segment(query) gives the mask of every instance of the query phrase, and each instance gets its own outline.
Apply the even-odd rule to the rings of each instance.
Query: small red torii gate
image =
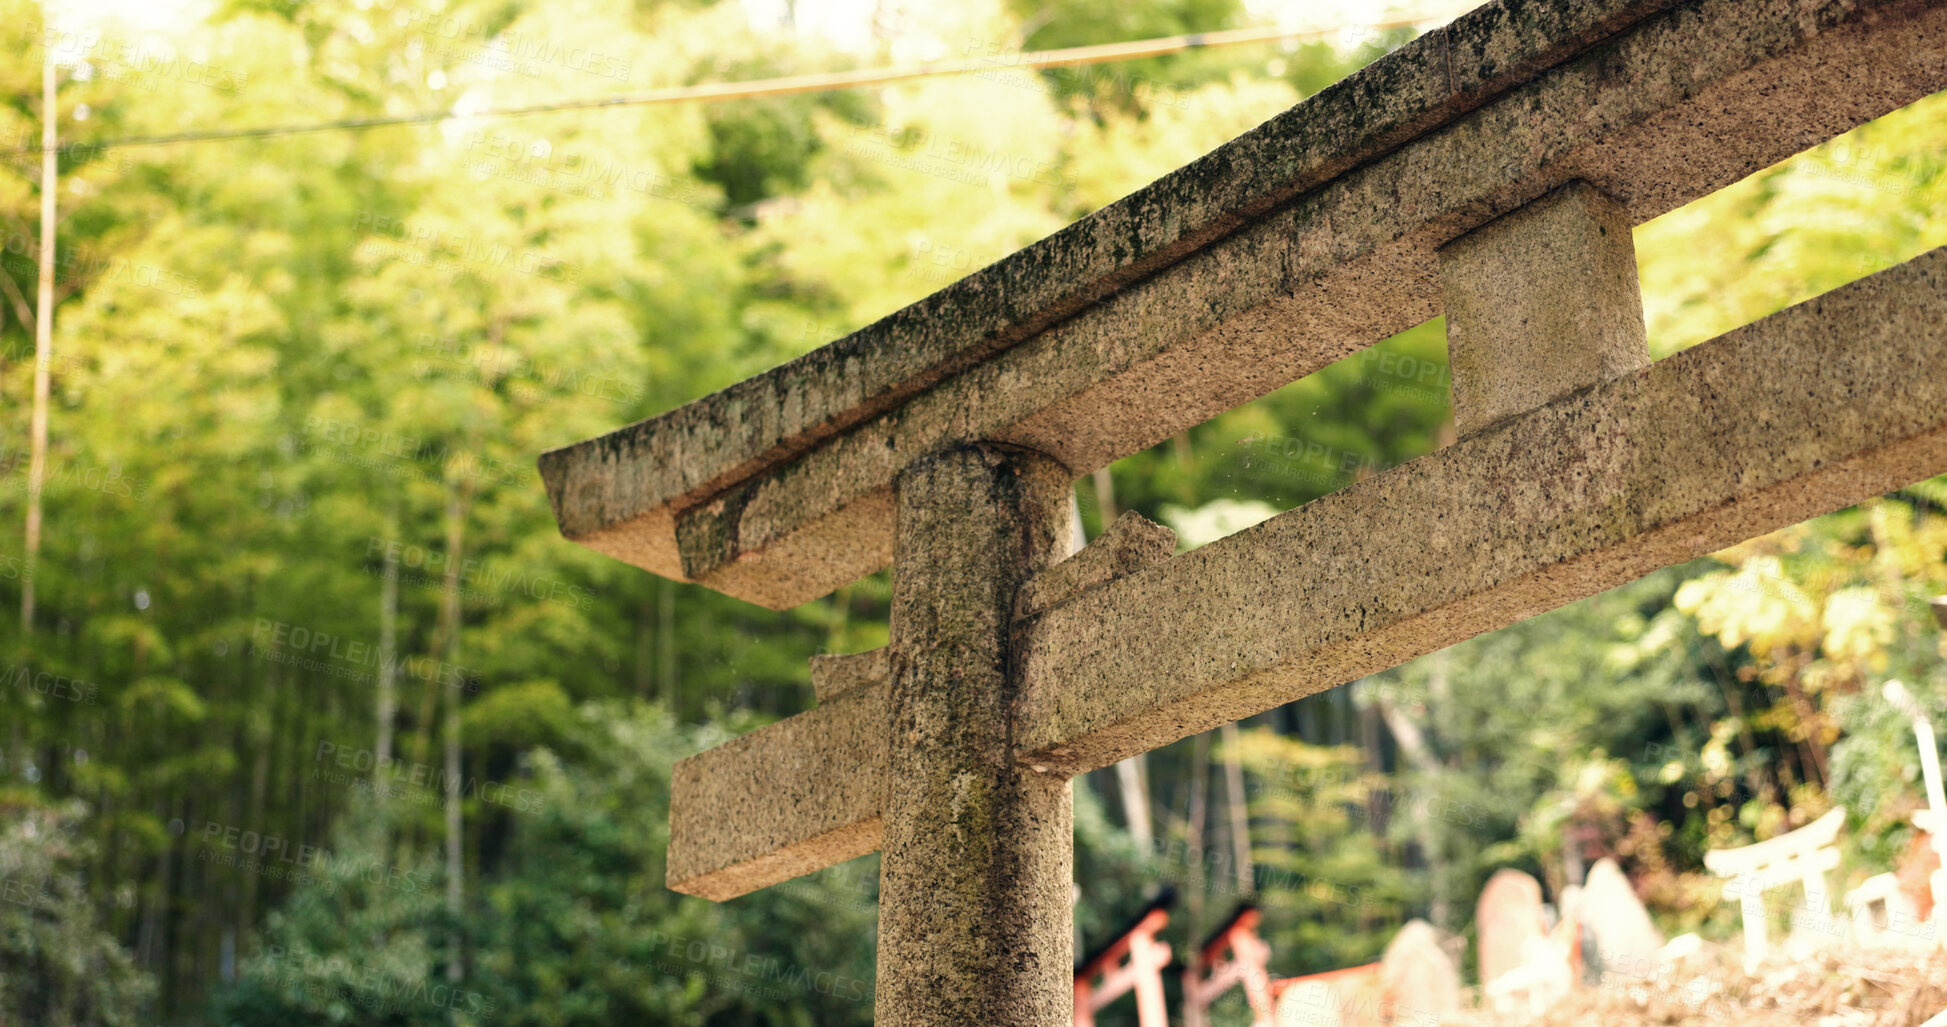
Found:
[[[1256,928],[1262,913],[1253,905],[1247,903],[1239,906],[1229,919],[1215,931],[1199,950],[1193,963],[1184,969],[1182,1005],[1186,1027],[1208,1027],[1207,1010],[1231,986],[1241,985],[1253,1015],[1253,1027],[1270,1027],[1273,1023],[1273,1000],[1268,973],[1270,949],[1257,935]]]
[[[820,661],[817,706],[675,764],[665,880],[675,890],[723,902],[874,851],[881,852],[876,1021],[884,1027],[1059,1027],[1061,966],[1072,966],[1073,777],[1316,693],[1756,536],[1947,470],[1947,247],[1933,251],[1651,363],[1630,229],[1947,85],[1947,4],[1906,0],[1493,0],[1118,203],[828,346],[679,409],[543,455],[539,466],[563,536],[649,571],[783,611],[893,567],[888,646]],[[1189,553],[1139,517],[1068,557],[1073,482],[1441,314],[1447,324],[1457,442]]]
[[[1271,978],[1269,971],[1270,947],[1256,933],[1263,914],[1254,906],[1245,903],[1211,937],[1199,951],[1195,963],[1184,971],[1183,1006],[1185,1027],[1208,1027],[1208,1010],[1231,986],[1241,986],[1252,1014],[1252,1027],[1273,1027],[1288,993],[1305,988],[1309,996],[1298,1000],[1309,1005],[1330,1006],[1338,1024],[1380,1023],[1390,1016],[1397,997],[1388,986],[1385,962],[1377,962],[1295,977]]]
[[[1168,1020],[1161,972],[1172,959],[1170,946],[1156,937],[1169,921],[1168,908],[1174,903],[1174,892],[1167,889],[1146,907],[1119,937],[1078,964],[1074,977],[1074,1027],[1094,1027],[1094,1013],[1128,992],[1135,992],[1140,1027],[1167,1027]]]
[[[1458,975],[1436,941],[1437,933],[1423,921],[1411,921],[1398,932],[1380,961],[1295,977],[1273,978],[1269,974],[1270,947],[1256,933],[1263,913],[1248,902],[1239,908],[1201,945],[1182,975],[1182,1022],[1188,1027],[1208,1027],[1210,1007],[1233,986],[1242,986],[1254,1027],[1271,1027],[1293,1013],[1308,1023],[1319,1019],[1346,1027],[1375,1027],[1402,1016],[1440,1015],[1458,1008]],[[1161,971],[1171,960],[1170,948],[1156,936],[1167,926],[1174,893],[1167,890],[1137,916],[1119,936],[1078,964],[1074,973],[1074,1027],[1094,1027],[1094,1014],[1124,994],[1135,992],[1141,1027],[1168,1027]],[[1445,993],[1425,976],[1430,972],[1429,953],[1453,981]],[[1576,926],[1573,920],[1564,923],[1564,932],[1572,936]],[[1571,960],[1579,953],[1570,947]]]

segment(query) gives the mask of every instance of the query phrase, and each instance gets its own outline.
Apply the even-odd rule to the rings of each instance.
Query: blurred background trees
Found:
[[[810,7],[601,0],[572,6],[460,0],[441,9],[353,0],[244,0],[161,24],[47,23],[34,3],[0,0],[0,139],[8,159],[0,180],[0,522],[24,519],[37,215],[40,60],[57,62],[63,143],[51,445],[34,622],[0,617],[0,1023],[863,1023],[870,1020],[876,862],[872,857],[719,907],[663,889],[668,767],[675,759],[810,704],[805,657],[885,643],[884,575],[782,615],[660,580],[559,541],[533,466],[537,453],[676,406],[881,317],[1193,158],[1409,38],[1405,30],[1034,74],[1008,66],[1012,52],[1248,25],[1264,14],[1227,0],[1139,5],[886,4],[841,32]],[[1907,717],[1876,697],[1895,678],[1929,705],[1943,697],[1942,655],[1923,600],[1947,588],[1947,487],[1936,481],[1761,539],[1407,665],[1077,781],[1079,928],[1086,949],[1168,884],[1185,897],[1173,934],[1189,943],[1246,897],[1261,904],[1280,973],[1316,971],[1370,958],[1409,915],[1464,933],[1479,886],[1497,866],[1523,866],[1557,889],[1602,855],[1617,854],[1672,926],[1728,933],[1734,913],[1698,873],[1703,849],[1772,835],[1845,803],[1857,866],[1882,870],[1903,853],[1919,775]],[[1658,356],[1947,242],[1947,108],[1937,96],[1638,229],[1646,305]],[[1086,528],[1136,508],[1199,544],[1448,442],[1444,334],[1436,320],[1077,483]],[[994,56],[993,72],[863,91],[204,143],[97,149],[127,136],[539,103],[674,85],[976,54]],[[18,530],[0,541],[0,605],[18,609],[26,557]]]

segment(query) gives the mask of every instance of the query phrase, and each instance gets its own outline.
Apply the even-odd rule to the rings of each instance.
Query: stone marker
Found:
[[[782,609],[893,565],[892,641],[884,652],[818,662],[818,707],[681,762],[673,775],[668,881],[674,889],[723,900],[877,849],[883,857],[876,1019],[884,1027],[1056,1025],[1072,1017],[1070,776],[1263,711],[1686,560],[1947,470],[1947,251],[1936,251],[1644,367],[1626,229],[1947,85],[1947,4],[1894,0],[1496,0],[1407,45],[1184,169],[852,336],[678,410],[542,456],[541,472],[563,535],[651,571]],[[1070,482],[1445,311],[1455,356],[1459,442],[1180,557],[1154,528],[1135,520],[1062,563]]]
[[[1344,1027],[1340,1006],[1340,994],[1330,984],[1320,981],[1304,981],[1284,990],[1277,1002],[1275,1017],[1276,1027]]]
[[[1631,883],[1613,858],[1603,857],[1589,869],[1578,905],[1580,919],[1593,943],[1593,951],[1584,952],[1593,969],[1627,975],[1646,976],[1653,968],[1655,954],[1665,945],[1665,938],[1653,924],[1646,908],[1637,896]]]
[[[1477,964],[1481,983],[1486,986],[1506,974],[1523,966],[1534,941],[1546,939],[1541,886],[1530,874],[1510,868],[1503,868],[1492,875],[1479,897],[1476,914],[1478,955]]]
[[[1442,945],[1439,931],[1424,920],[1414,919],[1405,924],[1387,946],[1381,960],[1381,972],[1387,1008],[1384,1012],[1385,1021],[1418,1024],[1435,1023],[1439,1016],[1462,1009],[1462,984],[1459,971]]]
[[[1569,994],[1577,980],[1577,959],[1572,938],[1558,936],[1540,936],[1529,939],[1523,950],[1523,963],[1486,984],[1483,988],[1484,1006],[1504,1016],[1520,1014],[1536,1018]]]
[[[1341,1027],[1381,1027],[1390,1022],[1391,995],[1387,992],[1383,966],[1377,962],[1295,977],[1272,980],[1268,990],[1282,1016],[1288,1019],[1293,1008],[1285,999],[1294,991],[1304,992],[1303,1006],[1315,1016],[1323,1012],[1315,1008],[1329,995],[1332,1009],[1327,1019]],[[1253,1022],[1262,1027],[1270,1027],[1273,1021],[1269,1016]]]

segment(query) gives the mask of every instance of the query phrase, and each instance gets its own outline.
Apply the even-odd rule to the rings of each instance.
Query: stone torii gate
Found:
[[[1947,470],[1947,252],[1935,251],[1653,364],[1645,351],[1630,227],[1947,85],[1947,7],[1936,0],[1499,0],[1468,14],[1125,199],[855,334],[678,410],[542,456],[541,469],[564,536],[640,567],[778,609],[796,605],[891,564],[895,581],[889,649],[815,662],[818,707],[681,762],[675,774],[667,881],[675,889],[721,901],[876,849],[882,852],[877,1014],[882,1025],[1064,1025],[1071,1016],[1071,776],[1374,672],[1690,558]],[[1132,518],[1065,561],[1072,481],[1438,314],[1447,315],[1458,442],[1183,556],[1165,532]]]

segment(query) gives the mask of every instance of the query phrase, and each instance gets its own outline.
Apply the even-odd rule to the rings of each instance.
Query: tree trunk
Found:
[[[1446,718],[1450,717],[1450,677],[1451,649],[1443,649],[1433,655],[1428,719],[1436,737],[1453,737],[1447,732],[1451,725]],[[1452,903],[1453,899],[1451,877],[1440,850],[1436,849],[1428,853],[1431,893],[1429,912],[1433,925],[1445,931],[1453,928]],[[1434,765],[1444,770],[1447,766],[1428,754]]]
[[[658,629],[658,652],[660,664],[657,695],[674,717],[678,712],[676,674],[677,670],[674,634],[675,583],[667,579],[661,579],[658,601],[659,624]]]
[[[1238,889],[1241,895],[1248,896],[1254,893],[1254,865],[1251,852],[1249,821],[1241,757],[1241,731],[1236,723],[1229,723],[1221,729],[1231,837]]]
[[[380,612],[380,646],[376,706],[377,734],[375,745],[376,764],[381,767],[391,759],[397,706],[396,683],[397,652],[396,637],[399,575],[396,546],[389,539],[383,561]],[[390,520],[392,536],[396,537],[398,521],[396,514]]]
[[[1438,928],[1447,929],[1450,916],[1450,895],[1446,867],[1427,796],[1423,794],[1408,800],[1415,838],[1427,867],[1430,887],[1429,920]],[[1419,725],[1385,698],[1377,698],[1374,704],[1401,751],[1422,777],[1421,790],[1429,789],[1443,768],[1432,752]]]
[[[40,243],[35,324],[36,351],[30,431],[30,460],[28,476],[21,620],[24,641],[31,637],[37,591],[34,579],[40,542],[42,519],[42,495],[46,471],[51,363],[58,179],[56,68],[52,49],[44,47],[42,75],[42,168],[40,184]]]
[[[634,691],[638,699],[646,701],[652,697],[655,685],[654,668],[654,626],[655,604],[651,596],[645,592],[638,606],[638,616],[636,628],[635,673]]]
[[[1189,857],[1189,871],[1186,877],[1190,918],[1194,930],[1201,931],[1204,927],[1204,898],[1209,886],[1204,874],[1207,809],[1209,746],[1209,732],[1197,734],[1193,740],[1192,767],[1186,833],[1186,847]]]
[[[1359,704],[1350,689],[1343,689],[1352,710],[1356,715],[1360,732],[1360,747],[1364,755],[1364,769],[1369,774],[1383,774],[1385,769],[1382,748],[1381,727],[1382,717],[1372,704]],[[1367,802],[1367,820],[1369,833],[1383,846],[1389,834],[1393,805]]]
[[[446,515],[446,562],[442,600],[442,634],[444,649],[440,664],[431,675],[441,683],[444,722],[442,727],[445,792],[445,834],[446,908],[454,923],[454,933],[448,953],[446,975],[449,982],[458,982],[463,977],[463,940],[460,923],[463,906],[463,826],[461,802],[461,702],[467,682],[457,677],[461,652],[461,595],[464,554],[464,523],[471,485],[449,482]]]
[[[1100,521],[1100,529],[1105,531],[1118,515],[1112,480],[1109,468],[1104,467],[1093,472],[1091,479],[1094,486]]]

